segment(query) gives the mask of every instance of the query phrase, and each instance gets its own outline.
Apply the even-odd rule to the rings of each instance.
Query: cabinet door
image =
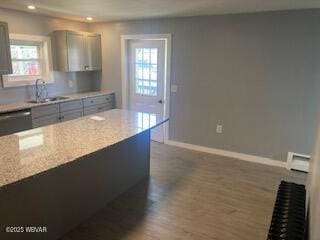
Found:
[[[84,108],[84,116],[85,116],[101,112],[107,111],[113,109],[113,107],[112,103],[108,103],[106,104],[102,104],[90,107],[88,107]]]
[[[89,107],[102,104],[111,103],[113,104],[114,100],[114,95],[113,94],[110,94],[106,95],[94,97],[87,98],[83,100],[83,103],[84,107]]]
[[[69,71],[83,71],[85,70],[84,63],[84,59],[85,55],[84,50],[84,43],[85,39],[84,35],[71,32],[67,32],[67,39],[68,59],[68,65]]]
[[[60,122],[60,117],[58,113],[56,114],[50,115],[34,119],[32,121],[33,128],[41,127],[50,125],[55,124]]]
[[[7,23],[1,22],[0,23],[0,67],[0,75],[4,74],[8,74],[12,73],[11,55],[10,52],[10,45],[9,38],[8,27]]]
[[[85,62],[86,70],[94,71],[95,70],[101,70],[101,36],[99,35],[90,35],[90,34],[86,36],[85,46],[86,44],[86,58]]]
[[[63,122],[79,118],[83,116],[83,110],[74,110],[76,111],[72,111],[60,113],[60,118],[62,122]]]
[[[48,104],[50,105],[46,105],[32,108],[31,113],[32,111],[32,118],[34,119],[43,117],[59,113],[59,104]]]
[[[61,103],[60,104],[60,112],[64,112],[76,110],[81,109],[82,111],[83,107],[83,101],[80,99],[81,100],[69,101]]]

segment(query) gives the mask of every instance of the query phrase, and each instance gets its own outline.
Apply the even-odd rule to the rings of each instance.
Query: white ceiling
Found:
[[[34,5],[38,8],[34,12],[46,15],[81,21],[85,21],[86,16],[94,17],[94,21],[110,21],[153,18],[191,16],[218,14],[252,12],[276,10],[301,9],[320,8],[320,0],[0,0],[0,7],[31,12],[25,7],[30,4]]]

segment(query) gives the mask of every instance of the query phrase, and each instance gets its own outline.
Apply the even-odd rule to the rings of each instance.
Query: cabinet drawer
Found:
[[[84,107],[88,107],[96,105],[104,104],[105,103],[109,103],[113,102],[113,94],[107,94],[109,95],[105,95],[96,97],[91,97],[83,100],[84,102]]]
[[[81,109],[83,108],[83,104],[82,100],[74,100],[76,101],[71,101],[60,103],[60,112],[70,111],[74,110]]]
[[[49,105],[43,106],[32,108],[31,113],[32,111],[32,119],[50,115],[57,114],[59,113],[59,104],[53,104]]]
[[[49,125],[58,123],[60,122],[60,118],[59,113],[55,114],[42,117],[37,118],[32,120],[33,129],[34,128],[41,127]]]
[[[106,103],[108,104],[104,104],[86,108],[84,108],[84,116],[89,115],[101,112],[106,111],[113,109],[113,104],[111,103]]]
[[[80,110],[65,112],[61,113],[60,116],[62,122],[68,121],[71,120],[76,119],[83,116],[83,111],[82,109]]]

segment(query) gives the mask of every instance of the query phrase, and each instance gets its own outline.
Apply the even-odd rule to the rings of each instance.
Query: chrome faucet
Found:
[[[36,102],[40,103],[41,102],[45,101],[45,100],[48,96],[48,94],[46,84],[44,80],[42,79],[37,79],[36,82],[35,87],[36,85],[35,89],[36,93]],[[41,86],[40,84],[41,81]]]

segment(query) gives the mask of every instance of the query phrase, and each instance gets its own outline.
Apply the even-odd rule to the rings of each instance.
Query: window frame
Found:
[[[47,84],[48,83],[53,83],[54,81],[52,69],[53,69],[52,62],[51,41],[50,37],[46,36],[31,35],[19,34],[9,34],[10,43],[14,43],[12,45],[21,43],[21,45],[26,44],[26,45],[30,44],[39,45],[40,71],[40,75],[30,75],[22,76],[10,74],[8,75],[3,75],[3,88],[10,87],[15,87],[22,86],[35,85],[35,81],[40,78],[45,80]]]
[[[15,46],[21,47],[26,46],[30,47],[31,46],[36,48],[37,50],[37,58],[14,58],[12,52],[11,53],[12,67],[14,70],[14,63],[25,62],[37,62],[39,65],[39,74],[34,74],[34,76],[38,76],[39,78],[42,74],[41,71],[43,68],[43,58],[42,53],[41,44],[37,42],[32,42],[18,41],[14,40],[17,42],[13,42],[10,46],[10,47]],[[18,77],[16,76],[22,77],[31,76],[33,75],[16,75],[13,73],[12,72],[12,76]]]

